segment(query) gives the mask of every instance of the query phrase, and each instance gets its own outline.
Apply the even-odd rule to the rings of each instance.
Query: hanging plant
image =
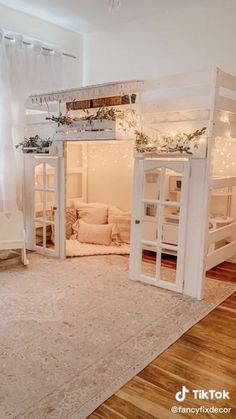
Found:
[[[202,129],[194,131],[195,132],[189,134],[185,133],[172,135],[167,135],[163,134],[156,137],[158,138],[152,138],[142,132],[135,130],[136,139],[135,148],[137,152],[142,153],[154,152],[165,153],[171,153],[176,152],[189,154],[193,154],[192,150],[193,148],[197,149],[199,146],[199,141],[202,136],[205,135],[207,128],[203,127]]]
[[[27,138],[25,136],[24,141],[23,141],[16,145],[16,148],[21,148],[24,153],[49,153],[49,148],[52,144],[52,139],[51,141],[50,137],[45,139],[40,137],[37,133],[37,135]]]

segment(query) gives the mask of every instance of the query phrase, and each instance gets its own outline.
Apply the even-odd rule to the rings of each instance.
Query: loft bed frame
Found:
[[[48,106],[55,109],[55,104],[60,104],[60,109],[66,111],[66,102],[106,97],[136,94],[137,98],[131,107],[139,114],[141,130],[150,133],[156,132],[157,129],[162,132],[194,130],[207,127],[206,139],[192,155],[177,153],[135,153],[135,159],[132,222],[130,268],[130,278],[177,291],[201,299],[203,295],[205,274],[206,270],[236,255],[236,225],[234,221],[209,231],[209,209],[212,190],[236,187],[236,168],[231,164],[229,168],[215,165],[215,160],[218,144],[226,144],[231,154],[236,155],[236,146],[233,138],[236,120],[236,78],[218,69],[213,70],[174,75],[153,80],[112,83],[38,95],[30,96],[28,104],[28,108],[47,112]],[[181,210],[181,219],[187,221],[180,223],[180,233],[178,246],[172,246],[162,242],[160,238],[156,240],[144,240],[142,236],[143,212],[144,205],[151,201],[144,197],[144,174],[158,169],[162,177],[166,170],[175,170],[183,177],[184,189],[181,203],[171,203]],[[98,141],[111,140],[108,135],[105,139],[99,131],[92,139],[90,133],[85,137],[78,131],[68,137],[63,130],[57,139],[58,149],[58,163],[59,180],[62,185],[65,174],[63,144],[69,141]],[[162,249],[169,250],[178,253],[176,281],[171,284],[160,277],[160,264]],[[146,246],[157,250],[157,270],[154,278],[141,273],[142,257],[142,249]],[[65,188],[61,185],[60,192],[59,236],[64,237],[64,206]],[[157,199],[150,203],[159,208],[168,204],[162,199]],[[163,219],[156,222],[157,231],[161,231]],[[31,125],[40,125],[40,119],[36,116]],[[62,242],[59,254],[63,257],[64,250]],[[129,104],[121,107],[128,108]],[[34,247],[31,239],[31,248]],[[216,245],[221,242],[220,248]]]
[[[136,153],[135,173],[133,223],[132,243],[138,243],[131,248],[130,269],[131,278],[178,291],[199,298],[203,298],[205,271],[232,257],[236,254],[236,223],[231,221],[228,225],[209,231],[209,204],[213,190],[236,186],[236,173],[233,161],[230,165],[216,167],[215,158],[218,150],[216,145],[220,141],[224,145],[222,149],[227,148],[229,154],[236,155],[235,141],[231,138],[234,129],[236,113],[236,77],[227,74],[218,68],[212,72],[203,72],[188,76],[178,75],[164,78],[156,82],[156,88],[152,83],[152,95],[155,99],[153,103],[143,101],[143,115],[144,125],[149,123],[152,129],[155,125],[162,129],[166,127],[171,131],[180,130],[207,128],[207,138],[205,144],[205,151],[201,149],[201,155],[194,152],[191,156],[175,153]],[[183,209],[185,216],[185,222],[180,225],[180,236],[178,246],[166,246],[161,237],[154,241],[148,241],[142,239],[143,206],[148,203],[154,204],[159,208],[165,205],[172,205]],[[184,180],[188,185],[185,189],[185,196],[180,204],[165,202],[163,197],[151,201],[145,198],[143,180],[144,174],[153,169],[162,171],[168,168],[173,169],[182,161],[185,168],[182,172],[188,167]],[[161,252],[166,248],[180,254],[180,263],[177,263],[177,271],[175,284],[168,283],[161,278],[160,271]],[[142,274],[141,265],[142,249],[148,245],[157,249],[157,272],[159,272],[159,279]],[[157,230],[162,231],[162,226],[160,221]],[[219,247],[215,246],[221,241],[225,242]],[[163,217],[159,211],[159,218]]]

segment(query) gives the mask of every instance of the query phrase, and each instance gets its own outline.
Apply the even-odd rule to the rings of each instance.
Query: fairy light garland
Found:
[[[236,144],[236,140],[232,138],[230,134],[226,137],[217,137],[215,141],[214,159],[213,166],[214,170],[214,174],[220,173],[218,174],[223,175],[223,174],[227,175],[231,175],[231,170],[233,175],[235,170],[236,164],[235,160]]]
[[[173,133],[172,135],[160,134],[155,138],[153,138],[142,132],[136,131],[135,130],[136,138],[135,148],[138,153],[173,153],[178,152],[182,154],[193,154],[193,149],[198,149],[200,144],[206,140],[204,136],[205,136],[207,128],[203,127],[202,129],[199,129],[191,133]]]

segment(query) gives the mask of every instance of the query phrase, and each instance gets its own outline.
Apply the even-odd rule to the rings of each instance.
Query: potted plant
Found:
[[[16,145],[16,148],[21,148],[24,154],[25,153],[37,153],[48,154],[49,152],[49,148],[52,144],[52,140],[49,138],[44,139],[42,138],[37,134],[36,135],[28,138],[25,137],[23,141]]]

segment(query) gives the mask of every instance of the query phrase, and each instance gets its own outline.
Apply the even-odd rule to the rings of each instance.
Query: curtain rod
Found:
[[[52,48],[47,47],[45,46],[41,46],[42,51],[53,52],[56,51]],[[74,55],[70,54],[66,52],[62,52],[62,55],[71,58],[75,59],[78,58]],[[11,41],[13,41],[16,39],[12,36],[8,35],[4,35],[4,38]],[[33,42],[28,41],[24,40],[22,40],[22,44],[27,45],[33,45]]]

